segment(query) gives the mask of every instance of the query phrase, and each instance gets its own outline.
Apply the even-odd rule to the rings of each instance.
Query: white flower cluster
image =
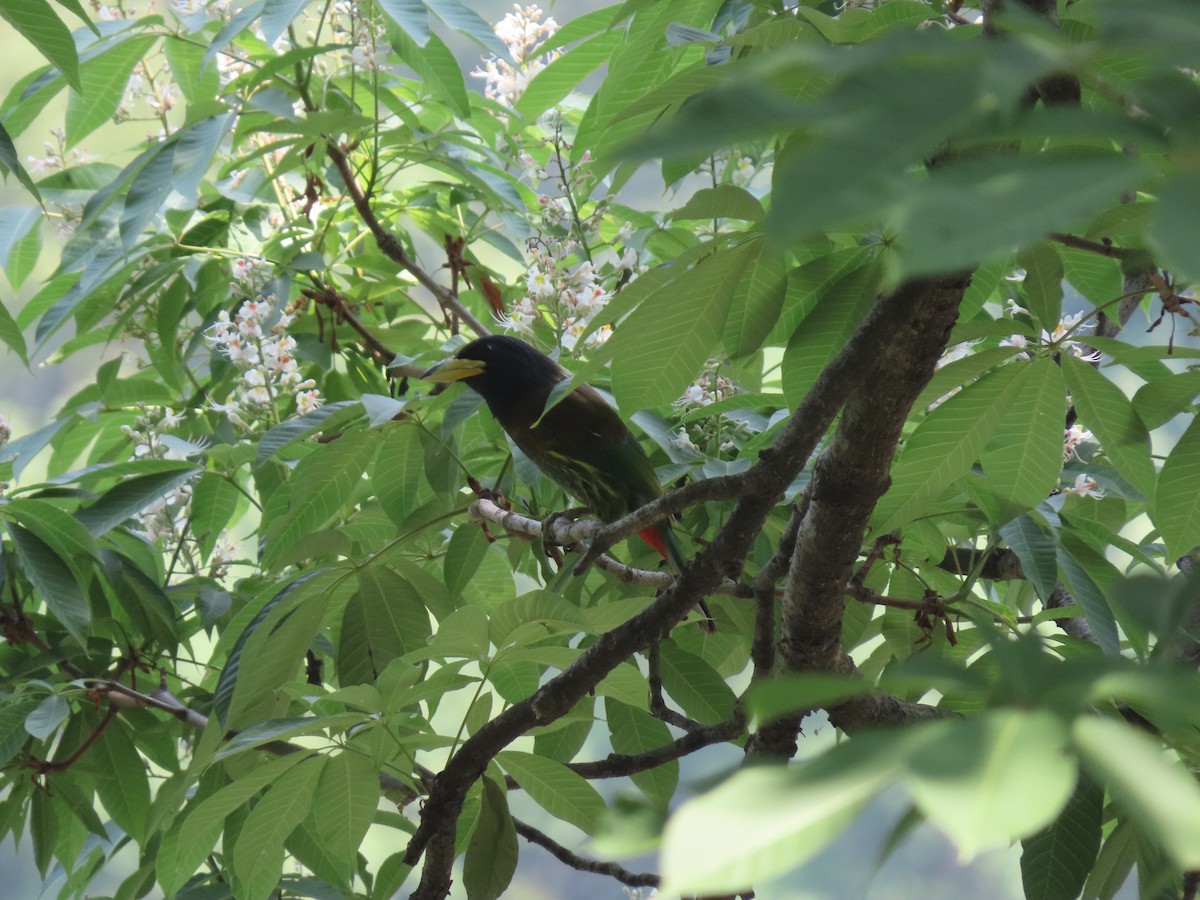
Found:
[[[0,448],[11,438],[11,425],[7,418],[0,412]]]
[[[137,101],[144,101],[155,116],[160,117],[173,108],[179,91],[177,86],[171,79],[171,74],[167,65],[164,61],[157,73],[152,73],[145,60],[139,62],[129,76],[122,99],[113,116],[114,122],[121,122],[132,118]]]
[[[43,142],[45,157],[27,156],[26,166],[31,176],[37,178],[45,175],[52,171],[65,168],[67,164],[65,159],[64,150],[66,138],[65,131],[61,129],[51,129],[51,135],[56,140]],[[71,151],[72,165],[81,165],[95,161],[97,157],[84,148],[76,148]]]
[[[1061,319],[1051,333],[1043,329],[1037,345],[1054,348],[1057,352],[1067,352],[1087,362],[1096,362],[1100,357],[1099,353],[1067,336],[1082,330],[1080,325],[1085,315],[1081,312]],[[1029,341],[1023,334],[1015,334],[1000,341],[1000,346],[1007,346],[1025,350],[1031,346]],[[1006,311],[1013,316],[1029,314],[1027,309],[1020,306],[1015,300],[1009,299],[1006,303]]]
[[[1063,493],[1073,494],[1080,497],[1089,497],[1095,499],[1101,499],[1104,495],[1103,490],[1097,487],[1097,482],[1091,477],[1085,473],[1080,473],[1075,480],[1073,486],[1069,487],[1063,488]]]
[[[350,39],[350,51],[345,57],[353,69],[389,72],[395,68],[388,62],[393,49],[386,39],[386,30],[373,15],[369,6],[354,0],[337,0],[332,7],[337,16],[333,20],[334,31]]]
[[[226,310],[221,310],[217,322],[207,331],[207,337],[216,348],[230,359],[240,371],[239,381],[225,403],[211,402],[211,408],[223,414],[236,425],[248,431],[260,423],[272,424],[277,421],[276,401],[294,396],[298,412],[302,415],[318,407],[322,401],[313,379],[302,379],[295,356],[296,342],[286,331],[296,317],[292,306],[277,311],[275,296],[259,296],[244,302],[232,320]]]
[[[482,65],[471,72],[472,77],[484,79],[485,96],[510,108],[514,105],[533,77],[561,54],[558,50],[543,50],[543,45],[560,28],[553,18],[543,19],[544,12],[535,4],[524,7],[514,3],[514,12],[508,14],[494,26],[495,33],[506,45],[516,66],[494,56],[484,57]]]
[[[220,21],[230,18],[230,0],[170,0],[169,6],[174,15],[181,19],[188,19],[200,13],[204,13],[207,19]]]
[[[574,248],[570,241],[550,243],[535,242],[530,248],[532,262],[526,277],[526,295],[514,304],[509,313],[498,317],[502,327],[527,336],[532,333],[534,324],[540,321],[552,322],[557,327],[560,345],[569,352],[575,350],[580,339],[613,296],[604,289],[594,265],[587,260],[572,268],[565,264],[565,257]],[[592,331],[583,344],[589,349],[604,343],[612,333],[611,325],[605,324]]]
[[[733,395],[738,391],[736,384],[728,378],[719,374],[715,367],[709,366],[688,387],[680,398],[674,402],[674,406],[681,411],[687,411],[694,408],[708,406]]]
[[[134,443],[133,459],[183,459],[186,455],[179,452],[165,440],[165,436],[180,425],[183,418],[168,407],[143,406],[133,425],[123,425],[120,430]],[[167,549],[173,548],[181,539],[186,530],[190,514],[192,488],[190,484],[184,484],[135,515],[149,541],[157,543],[161,540]]]
[[[1064,431],[1063,459],[1064,463],[1077,456],[1077,448],[1080,443],[1094,441],[1094,434],[1077,423]]]
[[[133,457],[137,459],[148,458],[181,460],[186,458],[186,454],[179,451],[177,441],[175,447],[163,439],[165,434],[176,429],[182,421],[182,416],[177,414],[169,407],[146,406],[135,420],[134,425],[123,425],[120,430],[134,443]]]

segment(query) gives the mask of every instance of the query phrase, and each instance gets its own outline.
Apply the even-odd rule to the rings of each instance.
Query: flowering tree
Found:
[[[19,837],[63,897],[82,897],[117,853],[134,860],[117,896],[389,896],[497,898],[511,882],[522,841],[545,846],[566,865],[667,894],[731,894],[768,883],[821,850],[886,788],[911,805],[889,846],[919,817],[943,830],[964,857],[1019,841],[1028,898],[1111,897],[1135,866],[1144,896],[1195,896],[1200,868],[1197,599],[1191,554],[1200,541],[1200,436],[1190,278],[1198,273],[1200,12],[1190,3],[1065,0],[826,2],[671,0],[617,4],[559,24],[535,7],[517,8],[493,28],[459,0],[180,2],[148,8],[0,2],[0,15],[45,58],[0,105],[0,163],[23,199],[0,209],[0,255],[13,298],[0,305],[0,341],[25,363],[109,351],[66,406],[17,434],[0,418],[1,833]],[[592,521],[516,449],[471,390],[438,390],[418,377],[468,339],[496,332],[520,335],[571,372],[550,403],[584,381],[608,391],[672,490],[615,524]],[[847,739],[800,764],[745,766],[680,804],[680,760],[711,747],[762,762],[791,760],[806,716],[820,709]],[[691,562],[672,575],[630,534],[672,516]],[[631,871],[618,857],[658,846],[661,873]],[[466,77],[448,43],[468,40],[485,56]],[[713,634],[684,621],[705,597],[716,620]],[[668,189],[654,204],[630,187],[657,174]],[[524,796],[548,813],[549,829],[522,819]],[[47,143],[32,131],[48,114],[62,119]],[[396,848],[374,856],[368,833]]]

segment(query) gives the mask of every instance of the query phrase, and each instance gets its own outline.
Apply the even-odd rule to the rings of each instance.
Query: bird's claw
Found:
[[[573,522],[581,515],[588,511],[583,508],[570,508],[565,510],[552,512],[543,520],[542,529],[542,543],[547,556],[553,559],[558,567],[562,567],[564,561],[561,549],[569,552],[574,548],[574,544],[562,544],[554,539],[556,521],[563,519]]]

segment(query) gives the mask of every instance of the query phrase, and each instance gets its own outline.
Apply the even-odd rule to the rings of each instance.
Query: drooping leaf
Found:
[[[881,533],[885,533],[923,514],[940,493],[969,471],[982,453],[1014,399],[1012,387],[1024,373],[1024,367],[1009,365],[992,371],[951,397],[923,420],[906,443],[900,456],[893,466],[891,487],[880,500],[872,516],[874,528]]]
[[[73,88],[78,91],[83,89],[76,46],[69,29],[55,13],[47,0],[1,0],[0,5],[0,14],[9,24],[38,49],[47,60],[60,71]]]
[[[1060,368],[1049,358],[1038,358],[1025,367],[1025,375],[1013,384],[1015,397],[983,451],[981,461],[987,480],[987,488],[1001,499],[1002,522],[1035,507],[1046,499],[1057,485],[1062,465],[1063,427],[1066,404],[1066,391]]]
[[[613,391],[623,409],[635,410],[668,404],[678,398],[700,371],[720,340],[732,298],[749,258],[751,244],[720,250],[671,282],[672,291],[657,294],[637,308],[609,342],[613,356]]]
[[[497,900],[509,886],[516,868],[519,847],[516,833],[509,810],[505,791],[489,777],[483,777],[482,803],[466,853],[463,872],[464,885],[470,900]]]
[[[1062,354],[1062,369],[1081,423],[1096,434],[1106,454],[1122,476],[1148,499],[1154,499],[1155,473],[1150,457],[1149,439],[1146,428],[1135,409],[1119,388],[1090,365],[1068,354]]]
[[[1176,559],[1200,544],[1200,423],[1195,419],[1175,444],[1162,468],[1154,494],[1153,520],[1167,546],[1167,558]]]
[[[530,797],[554,817],[570,823],[589,834],[594,833],[606,808],[604,801],[596,790],[584,779],[560,763],[524,752],[510,750],[499,753],[496,760],[506,772],[513,776]]]
[[[1189,869],[1200,865],[1200,789],[1191,775],[1166,757],[1155,740],[1127,725],[1095,716],[1077,719],[1072,730],[1073,739],[1088,770],[1106,785],[1143,831],[1182,868]]]
[[[1057,820],[1044,830],[1023,840],[1021,863],[1022,881],[1027,900],[1075,900],[1082,889],[1100,848],[1104,793],[1101,787],[1085,776],[1080,778],[1074,793]]]

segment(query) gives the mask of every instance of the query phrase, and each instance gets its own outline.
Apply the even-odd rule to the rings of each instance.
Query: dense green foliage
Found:
[[[661,846],[663,896],[759,888],[827,846],[869,801],[894,785],[967,856],[1020,840],[1027,898],[1111,897],[1135,866],[1142,897],[1179,897],[1200,863],[1200,686],[1190,554],[1200,542],[1200,386],[1189,279],[1200,275],[1200,9],[1183,0],[1009,0],[988,13],[946,0],[835,4],[824,0],[628,0],[554,26],[538,12],[517,10],[495,30],[460,0],[181,2],[154,9],[0,0],[0,15],[45,58],[0,103],[0,166],[22,199],[0,209],[0,259],[11,291],[0,306],[0,342],[24,361],[76,362],[89,347],[109,350],[84,387],[28,434],[0,431],[0,832],[28,841],[42,875],[62,874],[60,897],[82,897],[110,857],[133,842],[140,862],[116,896],[393,896],[414,869],[403,849],[445,764],[485,746],[461,808],[430,800],[422,828],[450,829],[450,854],[429,845],[419,897],[439,896],[457,854],[456,890],[487,899],[505,891],[530,828],[510,815],[508,793],[519,791],[607,851]],[[626,583],[516,528],[478,521],[498,491],[516,514],[540,521],[570,501],[513,448],[470,390],[437,391],[416,376],[480,331],[517,332],[613,398],[669,485],[746,474],[780,438],[878,300],[966,276],[952,333],[916,347],[898,319],[893,347],[929,362],[912,397],[887,381],[851,388],[907,422],[880,462],[826,437],[821,460],[891,471],[835,585],[836,663],[808,664],[781,635],[805,601],[804,571],[776,571],[783,609],[758,617],[746,590],[711,596],[715,635],[666,615],[663,641],[603,660],[604,636],[653,602],[657,556],[634,538],[613,553],[642,572]],[[738,745],[786,716],[888,697],[890,731],[856,717],[849,740],[803,764],[746,767],[669,814],[686,749],[629,771],[623,801],[608,805],[581,761],[666,748],[681,734]],[[723,571],[751,583],[781,545],[841,559],[840,535],[786,529],[821,500],[811,466],[772,490],[774,509]],[[558,713],[490,746],[505,717],[590,651],[604,669]],[[690,557],[720,543],[739,491],[689,506],[676,527]],[[389,835],[397,852],[380,859],[358,853],[367,830]],[[450,50],[470,39],[488,56],[470,74]],[[658,173],[669,190],[648,202],[631,188]],[[39,152],[47,109],[63,118]]]

